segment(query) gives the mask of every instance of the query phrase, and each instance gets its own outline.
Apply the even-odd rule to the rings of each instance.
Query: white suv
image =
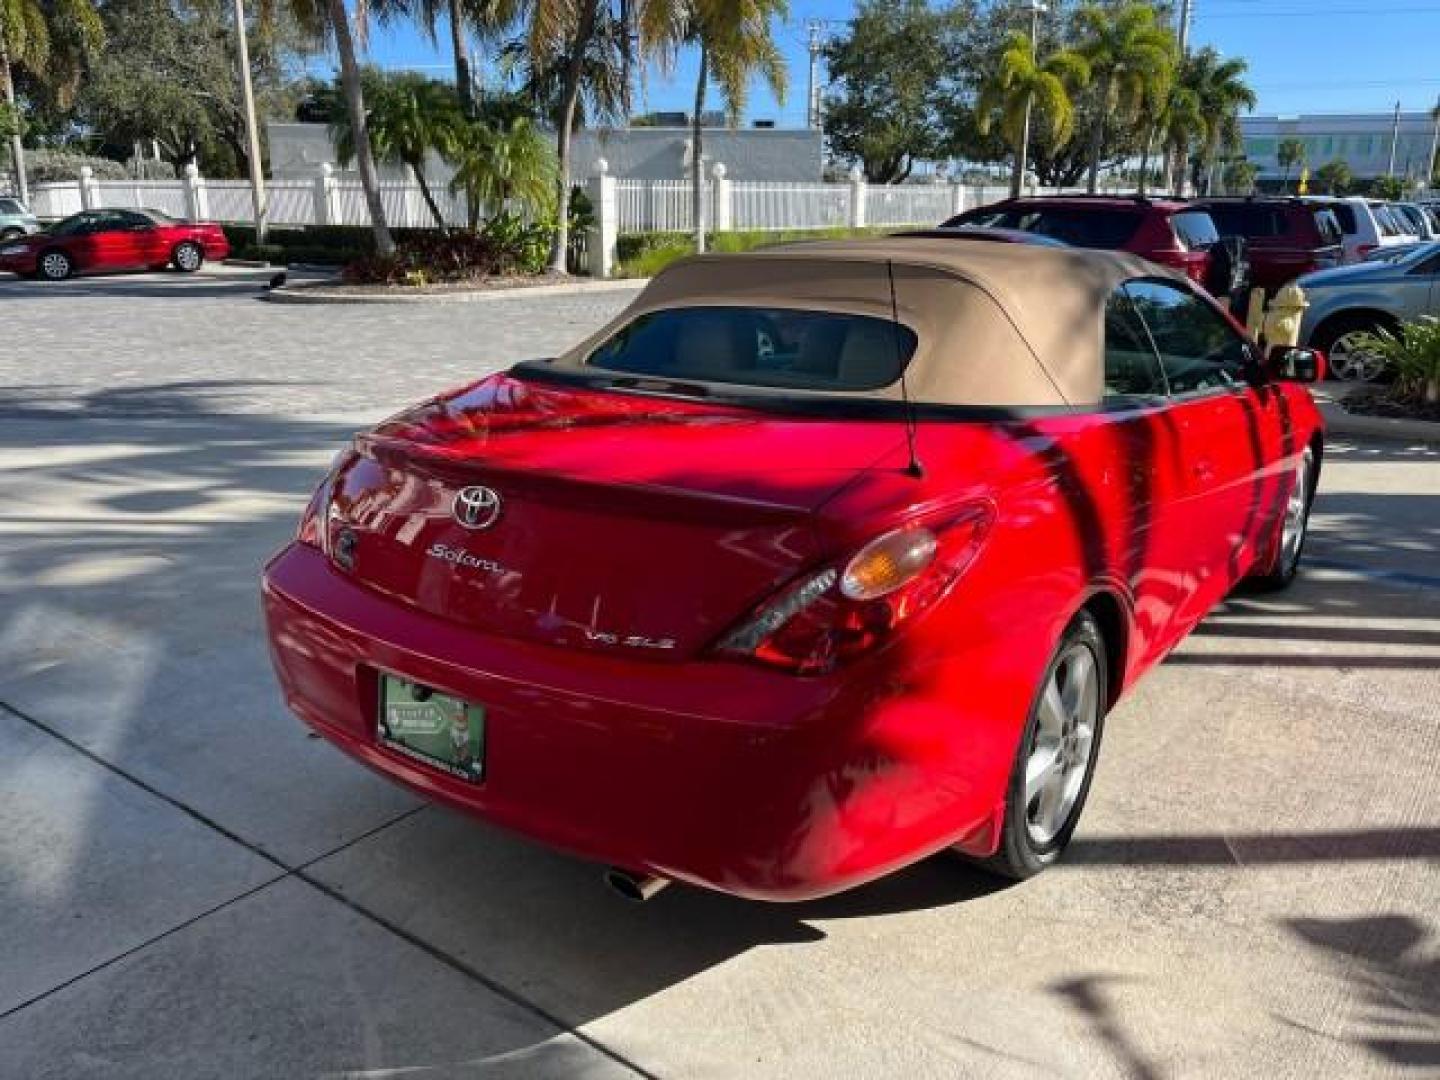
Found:
[[[1360,262],[1375,249],[1413,242],[1413,238],[1393,215],[1392,209],[1383,202],[1356,196],[1318,200],[1327,203],[1334,212],[1342,228],[1345,263]]]

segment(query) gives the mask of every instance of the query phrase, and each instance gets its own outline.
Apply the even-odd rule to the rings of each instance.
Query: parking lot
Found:
[[[1334,440],[1326,459],[1304,579],[1282,597],[1236,595],[1113,712],[1090,804],[1066,861],[1034,881],[1009,886],[944,856],[852,893],[800,905],[758,905],[678,886],[637,907],[602,887],[600,869],[412,799],[310,736],[280,703],[261,634],[256,584],[262,563],[289,538],[311,486],[349,433],[410,401],[572,342],[628,301],[630,290],[456,304],[296,307],[258,303],[266,273],[222,271],[39,284],[0,279],[0,1031],[0,1077],[1031,1077],[1403,1077],[1440,1073],[1440,448]]]

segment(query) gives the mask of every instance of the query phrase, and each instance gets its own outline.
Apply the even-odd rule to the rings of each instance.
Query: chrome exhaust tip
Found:
[[[619,868],[612,867],[605,871],[604,880],[609,887],[625,899],[634,903],[642,903],[649,900],[671,883],[667,878],[636,873]]]

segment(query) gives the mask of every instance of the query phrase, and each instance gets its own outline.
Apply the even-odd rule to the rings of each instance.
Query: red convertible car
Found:
[[[262,596],[274,663],[288,703],[309,726],[363,763],[430,798],[611,866],[610,883],[639,899],[672,878],[748,897],[789,901],[841,891],[949,847],[1019,879],[1055,861],[1076,827],[1094,771],[1105,716],[1118,697],[1245,577],[1279,588],[1296,574],[1323,451],[1322,422],[1306,388],[1324,363],[1313,350],[1279,349],[1264,357],[1217,305],[1182,276],[1128,255],[1023,245],[894,239],[812,244],[685,260],[662,273],[616,321],[562,357],[519,366],[415,406],[354,439],[314,495],[294,540],[266,566]]]
[[[206,260],[224,260],[231,251],[221,226],[206,222],[196,223],[175,219],[155,210],[102,209],[86,211],[61,220],[44,231],[0,245],[0,271],[57,281],[81,273],[173,267],[184,272],[198,271]]]

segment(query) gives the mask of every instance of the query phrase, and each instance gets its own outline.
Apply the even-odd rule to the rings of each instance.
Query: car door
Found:
[[[1204,514],[1203,508],[1191,505],[1194,490],[1182,468],[1184,448],[1170,411],[1168,392],[1160,361],[1145,326],[1122,285],[1111,295],[1106,305],[1104,333],[1104,407],[1109,452],[1102,456],[1112,463],[1100,486],[1113,490],[1109,518],[1118,525],[1109,558],[1130,589],[1134,613],[1133,656],[1138,667],[1147,667],[1162,656],[1183,632],[1178,621],[1197,585],[1191,537]]]
[[[116,211],[118,229],[124,233],[126,242],[121,249],[121,257],[126,258],[128,267],[148,267],[158,262],[166,262],[166,257],[160,254],[162,243],[161,233],[154,220],[144,213],[128,211]]]
[[[1184,633],[1220,602],[1248,569],[1264,541],[1276,509],[1274,493],[1282,472],[1279,434],[1283,421],[1280,395],[1251,384],[1249,369],[1258,362],[1252,346],[1213,302],[1181,282],[1143,278],[1126,284],[1125,291],[1149,332],[1161,362],[1168,392],[1168,416],[1176,440],[1175,483],[1183,501],[1184,551],[1177,556],[1186,566],[1187,585],[1175,611],[1175,637]]]

